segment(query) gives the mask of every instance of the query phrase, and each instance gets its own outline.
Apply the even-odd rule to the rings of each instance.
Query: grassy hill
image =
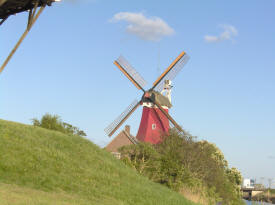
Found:
[[[122,205],[131,204],[136,205],[140,204],[145,205],[173,205],[191,205],[193,204],[177,193],[170,190],[163,186],[156,184],[141,176],[105,151],[101,149],[88,140],[75,136],[71,136],[37,127],[1,120],[0,121],[0,204],[25,205],[51,204],[70,205],[80,204],[115,205],[117,204]]]

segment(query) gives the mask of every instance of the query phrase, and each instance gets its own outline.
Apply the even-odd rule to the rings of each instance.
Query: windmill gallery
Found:
[[[119,117],[112,122],[109,126],[104,129],[110,138],[139,106],[143,106],[142,116],[136,137],[130,134],[130,126],[126,125],[124,130],[123,130],[104,148],[119,158],[120,154],[118,151],[119,148],[126,145],[135,144],[139,142],[147,142],[153,144],[161,143],[162,135],[168,133],[170,126],[174,126],[177,130],[182,131],[182,129],[170,115],[168,110],[172,107],[171,100],[171,82],[187,62],[189,60],[189,56],[183,51],[160,76],[153,84],[153,86],[148,90],[143,90],[147,83],[140,75],[127,61],[124,57],[120,56],[114,63],[119,69],[135,86],[135,87],[144,92],[140,100],[134,100]]]

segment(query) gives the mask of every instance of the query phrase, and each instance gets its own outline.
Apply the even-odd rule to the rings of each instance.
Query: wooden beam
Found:
[[[114,63],[121,71],[135,86],[137,89],[141,89],[144,93],[145,91],[135,80],[121,65],[116,61],[114,61]]]
[[[161,75],[154,83],[153,86],[153,90],[159,83],[169,72],[176,64],[184,55],[186,53],[183,51],[170,65]]]
[[[178,125],[175,120],[171,117],[169,113],[164,110],[160,104],[156,101],[152,102],[157,105],[157,106],[161,111],[172,123],[181,133],[183,130],[181,127],[181,126]]]
[[[0,6],[4,4],[7,0],[0,0]]]
[[[12,50],[9,55],[4,62],[0,68],[0,74],[1,74],[5,67],[8,63],[9,61],[12,57],[20,45],[27,35],[29,31],[32,27],[44,9],[45,7],[45,5],[43,5],[43,7],[42,5],[37,13],[34,17],[29,27],[27,27],[27,28],[20,38],[16,45],[15,46]]]

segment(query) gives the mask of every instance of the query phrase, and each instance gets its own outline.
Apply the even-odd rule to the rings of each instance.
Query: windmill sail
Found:
[[[144,79],[130,64],[123,56],[121,56],[115,61],[115,65],[125,74],[127,78],[129,78],[132,83],[139,89],[142,89],[144,92],[143,87],[145,87],[147,83]]]
[[[140,100],[139,102],[136,98],[125,110],[125,111],[120,114],[108,127],[106,127],[104,131],[105,131],[108,136],[111,136],[122,124],[137,108],[140,104]]]
[[[181,70],[188,61],[189,59],[189,57],[184,51],[166,70],[159,78],[154,84],[153,88],[157,91],[159,92],[163,89],[165,80],[173,80],[175,77]]]

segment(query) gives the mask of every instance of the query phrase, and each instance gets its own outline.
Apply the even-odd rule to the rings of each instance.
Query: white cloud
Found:
[[[144,40],[153,41],[157,41],[161,40],[162,37],[167,36],[174,34],[174,30],[164,21],[161,18],[157,17],[153,17],[149,18],[145,17],[143,13],[119,12],[121,13],[119,13],[115,14],[111,20],[111,22],[126,21],[128,24],[126,28],[126,31],[131,34],[135,35],[140,38]]]
[[[204,36],[204,40],[209,43],[214,43],[223,41],[228,40],[234,41],[234,36],[235,38],[238,34],[238,33],[237,29],[234,26],[230,25],[220,25],[221,28],[223,28],[223,32],[219,35],[215,36],[207,35]]]

